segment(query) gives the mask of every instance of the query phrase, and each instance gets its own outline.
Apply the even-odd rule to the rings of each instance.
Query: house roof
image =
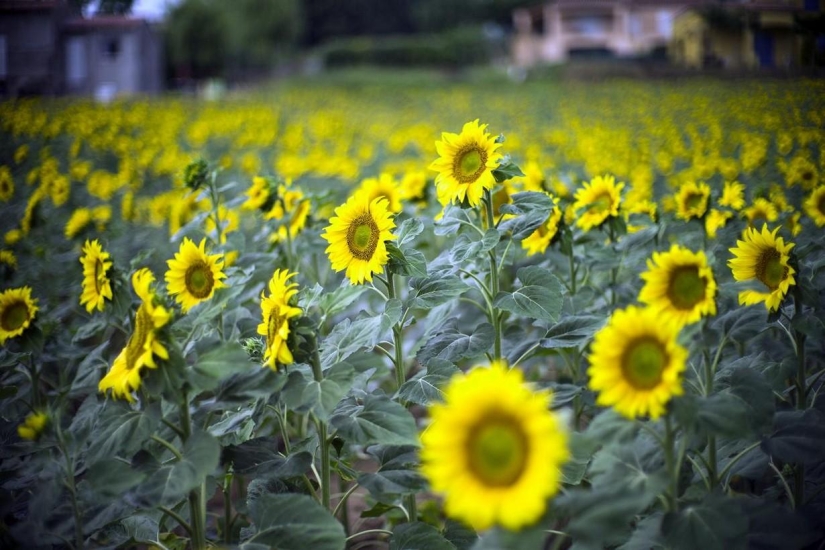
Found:
[[[76,17],[67,21],[64,28],[70,32],[85,32],[103,29],[131,29],[140,27],[149,24],[147,20],[141,18],[137,18],[115,15],[102,15],[89,18]]]
[[[16,12],[52,10],[59,7],[63,7],[66,3],[65,1],[57,0],[0,0],[0,12]]]

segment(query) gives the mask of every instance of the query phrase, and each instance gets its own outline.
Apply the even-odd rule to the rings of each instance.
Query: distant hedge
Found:
[[[323,45],[317,50],[324,60],[326,66],[332,68],[359,65],[392,66],[425,66],[456,67],[487,62],[491,56],[491,46],[479,28],[464,28],[438,34],[427,34],[395,36],[361,37],[334,40]]]

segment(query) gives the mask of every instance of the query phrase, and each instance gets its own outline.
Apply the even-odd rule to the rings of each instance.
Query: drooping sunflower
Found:
[[[543,254],[558,233],[560,223],[562,216],[562,211],[556,203],[551,211],[548,219],[531,234],[522,241],[521,246],[526,251],[528,256],[539,254]]]
[[[31,413],[25,418],[24,422],[17,427],[18,436],[22,439],[32,441],[37,440],[44,431],[48,423],[49,419],[48,415],[44,412],[40,411],[36,411]]]
[[[768,200],[760,197],[754,200],[753,204],[742,211],[742,215],[747,219],[750,227],[756,227],[761,223],[771,223],[777,221],[779,216],[778,210],[774,204]]]
[[[630,306],[626,309],[615,311],[605,327],[597,333],[591,347],[588,387],[598,393],[597,404],[611,407],[624,416],[630,418],[649,416],[654,419],[662,415],[670,398],[683,394],[682,379],[688,352],[676,342],[680,327],[673,319],[663,319],[656,309]]]
[[[165,360],[169,358],[168,351],[159,338],[158,331],[170,321],[172,316],[171,312],[161,305],[151,286],[155,279],[149,268],[142,268],[132,275],[132,285],[141,302],[135,315],[132,333],[126,345],[114,361],[109,371],[99,383],[99,391],[103,393],[110,389],[115,398],[122,399],[133,402],[132,392],[138,389],[141,383],[141,372],[143,368],[157,368],[155,356]]]
[[[818,227],[825,225],[825,185],[816,188],[805,201],[804,206],[806,212]]]
[[[738,211],[743,207],[745,203],[744,194],[745,186],[737,181],[729,181],[724,184],[722,195],[718,202],[720,206],[728,207]]]
[[[466,200],[473,207],[478,205],[485,190],[492,189],[496,182],[491,172],[498,166],[501,156],[496,150],[502,145],[496,142],[496,138],[486,132],[487,124],[480,125],[478,119],[464,124],[460,134],[446,132],[442,133],[441,141],[436,141],[436,147],[439,157],[428,167],[438,173],[435,180],[438,196],[447,198],[452,203],[462,203]]]
[[[168,291],[181,306],[183,313],[187,313],[192,307],[204,301],[211,299],[215,290],[227,286],[222,281],[226,276],[223,270],[223,254],[207,255],[205,248],[205,239],[202,239],[199,245],[195,245],[193,241],[185,237],[175,258],[167,261],[169,268],[165,275]]]
[[[544,513],[548,499],[557,493],[560,481],[560,467],[569,458],[568,437],[560,420],[548,410],[551,400],[550,391],[535,391],[525,384],[520,369],[509,370],[502,363],[493,363],[489,368],[478,367],[465,374],[456,375],[445,388],[445,402],[431,405],[429,412],[432,422],[421,435],[421,470],[428,479],[433,490],[443,494],[446,514],[481,531],[498,524],[512,531],[533,524]]]
[[[698,182],[690,181],[681,185],[675,196],[676,212],[676,217],[687,221],[694,218],[701,218],[707,212],[710,193],[710,188],[705,182]]]
[[[88,226],[92,221],[92,211],[86,208],[81,207],[74,210],[64,229],[64,234],[67,239],[71,239]]]
[[[82,249],[83,254],[80,259],[83,269],[82,293],[80,299],[80,305],[84,305],[89,314],[94,310],[103,311],[106,299],[111,300],[113,296],[108,272],[112,266],[109,253],[104,251],[98,240],[91,241],[87,240]]]
[[[779,227],[770,232],[765,223],[761,231],[750,227],[745,230],[744,240],[737,240],[737,247],[728,250],[736,257],[728,260],[728,265],[731,269],[734,279],[738,281],[760,281],[768,291],[749,289],[739,292],[739,305],[750,305],[763,302],[769,311],[775,311],[780,305],[791,285],[795,285],[794,268],[789,265],[789,253],[795,243],[785,243],[783,237],[776,237]]]
[[[680,326],[697,322],[704,316],[716,315],[715,295],[717,287],[712,271],[708,265],[704,251],[693,252],[681,246],[674,244],[668,252],[654,252],[652,258],[647,262],[648,270],[640,275],[645,284],[640,292],[639,300],[659,312],[661,316],[672,319]]]
[[[386,198],[377,198],[368,202],[366,195],[356,194],[349,198],[346,203],[334,209],[336,216],[330,219],[330,224],[321,236],[330,244],[325,251],[328,255],[333,269],[337,271],[346,270],[346,276],[353,285],[372,281],[372,275],[380,273],[389,258],[385,242],[396,238],[391,231],[395,226],[391,214],[388,210]]]
[[[31,324],[39,308],[36,299],[31,298],[31,287],[25,287],[8,289],[0,293],[0,345],[4,344],[7,339],[21,335]]]
[[[609,218],[618,216],[620,203],[620,193],[624,187],[624,183],[616,183],[613,176],[596,176],[591,182],[585,182],[582,188],[575,193],[575,200],[572,207],[577,213],[584,208],[584,212],[579,213],[575,221],[576,225],[586,231],[599,226]]]
[[[287,344],[290,333],[289,320],[301,314],[301,309],[293,306],[290,302],[298,291],[298,284],[287,282],[297,273],[290,273],[286,270],[276,270],[269,282],[269,296],[261,295],[262,321],[257,328],[258,334],[266,337],[266,343],[264,355],[264,364],[273,370],[277,370],[278,365],[287,365],[293,363],[293,356]]]
[[[716,238],[717,232],[727,224],[727,221],[734,215],[729,211],[725,210],[711,209],[708,213],[705,219],[705,231],[708,238],[712,239]]]

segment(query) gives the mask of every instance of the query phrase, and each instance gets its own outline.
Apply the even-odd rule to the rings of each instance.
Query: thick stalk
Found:
[[[319,482],[321,486],[321,503],[328,511],[330,508],[330,482],[331,478],[330,459],[330,454],[328,436],[328,425],[322,420],[316,418],[316,427],[318,434],[321,459],[321,469]],[[309,342],[312,348],[311,364],[315,381],[319,383],[323,382],[323,374],[317,341],[314,334],[309,336]]]
[[[75,548],[78,550],[84,549],[84,540],[81,514],[77,497],[77,493],[75,481],[74,460],[69,453],[64,440],[62,432],[58,426],[57,432],[59,448],[66,462],[66,485],[71,497],[72,510],[74,518]]]
[[[670,416],[667,413],[664,418],[665,430],[665,435],[663,448],[665,457],[665,463],[669,482],[669,486],[667,494],[667,503],[668,511],[673,512],[678,512],[678,506],[677,498],[678,488],[678,473],[676,470],[676,462],[674,454],[674,432],[672,428]]]
[[[794,328],[794,338],[796,346],[797,360],[796,389],[796,405],[798,410],[805,410],[807,406],[806,370],[805,347],[806,335],[798,329]],[[798,462],[794,470],[794,494],[795,502],[801,506],[804,501],[804,496],[805,474],[804,464]],[[794,319],[801,318],[802,312],[802,304],[800,298],[801,293],[797,290],[794,297],[795,307]]]
[[[206,548],[205,529],[205,503],[203,502],[204,484],[199,487],[189,492],[188,500],[190,509],[191,538],[193,550],[202,550]],[[185,444],[192,432],[192,422],[190,414],[189,397],[187,390],[183,390],[182,400],[180,408],[181,420],[181,428],[183,432],[182,440]]]
[[[499,285],[498,268],[495,249],[489,251],[490,269],[490,293],[492,297],[489,315],[494,328],[494,347],[493,360],[501,360],[501,321],[499,309],[492,304],[500,291]],[[489,190],[485,190],[484,195],[485,206],[488,228],[495,227],[492,195]]]
[[[396,379],[396,385],[399,389],[406,380],[406,375],[403,358],[402,328],[399,323],[392,327],[394,352],[394,356],[393,360]],[[397,298],[396,290],[394,282],[394,274],[388,271],[386,280],[389,300]]]
[[[574,258],[572,242],[571,241],[570,250],[568,256],[569,263],[570,279],[570,293],[573,297],[576,293],[576,278],[577,276],[575,263]]]
[[[230,545],[232,541],[231,527],[232,523],[231,486],[232,488],[233,473],[230,471],[226,473],[222,487],[224,506],[224,542],[226,545]]]

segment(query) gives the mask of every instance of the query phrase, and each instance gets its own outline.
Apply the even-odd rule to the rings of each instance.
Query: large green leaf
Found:
[[[252,371],[256,366],[249,361],[248,356],[238,342],[228,342],[199,355],[193,364],[190,380],[194,386],[202,390],[212,390],[219,386],[221,381],[233,375],[246,373]]]
[[[366,347],[372,347],[382,336],[382,325],[383,315],[379,316],[363,317],[354,321],[347,319],[336,325],[327,337],[321,344],[321,363],[326,368],[342,361],[354,353]]]
[[[576,316],[565,316],[556,324],[550,328],[544,338],[541,339],[539,343],[541,347],[550,349],[580,348],[606,323],[606,318],[597,316],[585,315],[580,315]]]
[[[350,397],[341,402],[330,420],[331,425],[338,430],[340,436],[352,443],[362,445],[382,444],[387,445],[408,445],[419,446],[417,429],[414,418],[406,408],[384,396],[372,395],[365,395],[362,400],[358,400],[354,397]]]
[[[298,476],[308,471],[312,462],[312,456],[309,452],[303,451],[284,456],[278,451],[279,439],[274,437],[259,437],[237,445],[231,445],[223,449],[221,456],[221,464],[232,464],[235,472],[246,475],[252,474],[272,478],[288,478]]]
[[[147,475],[143,472],[133,469],[131,465],[119,459],[111,458],[106,458],[101,461],[91,465],[88,470],[86,477],[94,491],[104,497],[118,497],[143,481]]]
[[[551,271],[537,266],[529,266],[518,270],[518,277],[523,286],[511,293],[501,292],[496,298],[494,304],[497,307],[515,314],[543,321],[556,322],[560,316],[562,304],[563,288],[561,284]]]
[[[414,278],[410,280],[411,292],[410,308],[430,309],[459,296],[470,289],[469,285],[456,276],[444,271],[440,271],[424,278]]]
[[[393,530],[393,535],[389,546],[390,550],[456,550],[456,548],[452,543],[445,539],[439,531],[431,525],[420,522],[415,522],[411,523],[403,523],[397,526]]]
[[[777,413],[775,417],[775,431],[767,438],[762,441],[762,450],[769,456],[787,463],[794,463],[813,464],[821,462],[825,454],[825,414],[816,409],[810,409],[803,411],[785,411]]]
[[[457,330],[454,324],[450,324],[431,338],[418,353],[417,357],[420,362],[428,364],[433,358],[455,362],[465,359],[470,359],[480,356],[490,349],[494,340],[494,328],[489,323],[482,323],[470,334],[465,334]]]
[[[393,502],[397,496],[416,493],[422,491],[426,488],[426,481],[418,471],[419,462],[415,447],[407,445],[399,446],[380,445],[367,448],[367,452],[379,462],[379,469],[373,473],[363,473],[358,478],[359,485],[367,489],[373,497],[382,502]]]
[[[398,390],[397,399],[422,405],[443,401],[444,394],[441,388],[456,374],[461,372],[454,364],[448,361],[435,358],[429,361],[426,368],[418,372],[415,376],[404,383]]]
[[[700,503],[685,506],[677,514],[669,513],[663,518],[662,529],[668,546],[676,550],[692,550],[700,548],[704,550],[733,550],[746,547],[746,536],[748,529],[748,520],[739,503],[722,495],[712,494]]]
[[[316,381],[305,372],[295,370],[289,374],[289,379],[282,394],[285,403],[293,410],[297,412],[311,412],[321,419],[327,421],[332,412],[349,390],[355,377],[355,372],[353,366],[346,362],[340,362],[327,369],[321,382]]]
[[[486,259],[483,255],[494,248],[498,243],[500,239],[500,234],[497,229],[491,228],[486,231],[481,237],[476,233],[462,233],[456,239],[451,250],[452,259],[455,263],[459,264],[469,260],[474,260],[479,258]]]
[[[346,544],[346,537],[343,527],[330,513],[309,496],[297,494],[274,494],[266,492],[254,492],[250,490],[248,497],[248,512],[256,531],[246,542],[252,544],[260,544],[281,550],[343,550]]]
[[[89,463],[99,462],[105,458],[112,458],[116,456],[129,457],[138,450],[154,431],[160,421],[160,411],[158,406],[147,407],[144,411],[134,410],[122,402],[118,401],[111,401],[106,404],[101,413],[101,418],[94,431],[87,457]]]

